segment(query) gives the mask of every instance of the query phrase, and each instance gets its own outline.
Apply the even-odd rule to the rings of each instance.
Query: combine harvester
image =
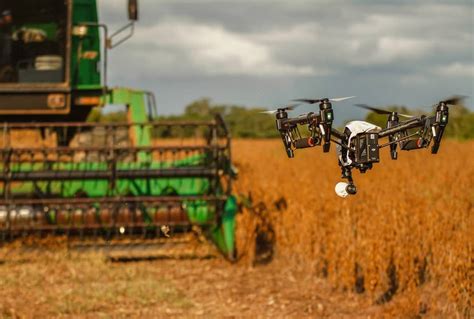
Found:
[[[138,19],[137,1],[130,0],[128,4],[129,23],[117,32],[109,36],[107,26],[98,22],[96,0],[3,0],[0,5],[1,20],[0,31],[0,49],[0,142],[1,146],[0,173],[0,245],[22,238],[44,238],[52,235],[67,236],[71,242],[91,243],[98,246],[121,242],[162,242],[180,238],[181,234],[199,233],[214,242],[221,252],[231,260],[235,255],[234,232],[236,202],[231,193],[232,173],[230,135],[221,117],[205,122],[156,122],[151,119],[155,109],[154,96],[147,91],[107,87],[107,51],[132,36],[135,23]],[[85,121],[93,109],[108,104],[126,104],[128,122],[124,123],[91,123]]]

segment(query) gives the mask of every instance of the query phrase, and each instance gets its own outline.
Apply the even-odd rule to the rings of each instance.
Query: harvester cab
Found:
[[[235,252],[234,231],[236,204],[231,192],[232,183],[231,142],[227,126],[219,115],[208,121],[168,122],[149,120],[155,109],[154,94],[141,90],[107,87],[107,51],[119,45],[132,36],[139,14],[137,0],[128,0],[129,23],[110,36],[106,24],[99,23],[96,0],[5,0],[0,5],[0,117],[2,124],[0,136],[0,244],[27,236],[40,236],[60,235],[95,243],[152,239],[160,242],[171,234],[172,238],[194,231],[211,239],[227,257],[232,258]],[[126,104],[126,121],[118,123],[86,122],[91,110],[106,104]]]

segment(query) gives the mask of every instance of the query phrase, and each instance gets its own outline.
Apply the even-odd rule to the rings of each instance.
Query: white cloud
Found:
[[[224,100],[258,104],[263,100],[309,95],[315,90],[330,93],[348,90],[359,96],[369,96],[383,104],[388,99],[401,103],[410,98],[429,100],[441,91],[451,92],[472,91],[473,73],[474,57],[473,36],[474,24],[472,3],[461,1],[436,0],[383,2],[370,0],[351,2],[320,0],[325,4],[315,5],[315,1],[225,0],[140,0],[141,13],[135,36],[126,44],[110,52],[110,82],[158,88],[161,95],[180,105],[183,99],[209,95]],[[111,25],[110,30],[115,30],[125,22],[126,0],[99,0],[103,9],[102,21]]]
[[[453,77],[465,77],[474,78],[474,63],[469,63],[471,64],[465,63],[456,62],[450,64],[437,67],[433,69],[433,73],[440,76]]]
[[[250,35],[252,38],[260,42],[267,43],[285,45],[294,45],[314,42],[317,41],[318,37],[322,36],[324,32],[321,28],[321,26],[314,22],[304,22],[295,24],[289,27],[281,28],[283,27],[274,28],[268,31],[264,32],[258,32]]]
[[[422,39],[418,39],[403,37],[395,37],[385,36],[378,39],[376,49],[369,59],[370,60],[375,63],[388,63],[398,59],[417,59],[423,57],[423,55],[429,52],[432,47],[431,43]]]
[[[208,25],[189,21],[182,19],[173,18],[164,20],[149,28],[138,30],[134,43],[148,43],[147,55],[153,56],[150,67],[155,67],[156,73],[185,72],[198,72],[206,75],[242,75],[265,76],[314,75],[315,71],[311,66],[300,66],[276,60],[270,47],[243,35],[226,30],[222,25]],[[157,61],[165,59],[166,63]],[[172,53],[177,55],[174,59]],[[182,65],[187,65],[186,69]]]
[[[352,61],[355,65],[386,64],[402,61],[412,63],[420,61],[435,60],[449,56],[454,56],[459,53],[468,51],[472,42],[472,31],[468,31],[469,20],[472,28],[472,13],[464,7],[446,4],[442,5],[426,3],[421,5],[401,6],[390,11],[388,7],[384,12],[374,12],[361,15],[361,19],[350,25],[348,29],[348,37],[355,42]]]
[[[398,69],[403,66],[416,65],[418,71],[427,72],[431,66],[427,63],[440,64],[449,60],[462,61],[459,55],[471,50],[472,34],[466,26],[469,16],[466,7],[446,4],[423,3],[414,5],[346,5],[339,11],[317,10],[316,14],[321,15],[321,19],[309,19],[304,13],[311,10],[308,2],[288,3],[279,9],[286,10],[290,19],[281,24],[277,19],[271,23],[259,23],[263,19],[273,19],[265,16],[263,12],[247,12],[255,17],[249,28],[238,28],[238,20],[227,21],[226,17],[234,18],[231,12],[221,9],[203,16],[202,10],[189,10],[181,17],[165,6],[177,3],[168,1],[150,2],[145,1],[141,7],[148,28],[143,23],[137,27],[137,35],[133,40],[134,46],[129,54],[147,66],[146,73],[154,68],[156,74],[183,76],[195,75],[204,76],[224,75],[271,76],[319,76],[344,72],[351,67]],[[239,7],[251,7],[249,1]],[[112,11],[111,5],[107,2],[105,8]],[[248,25],[251,20],[247,19],[241,23]],[[188,8],[194,6],[190,4],[180,8]],[[206,4],[194,5],[200,8]],[[298,21],[298,15],[305,17]]]
[[[429,80],[429,76],[428,78],[425,74],[416,73],[418,74],[411,74],[413,73],[405,75],[400,76],[399,80],[400,84],[404,86],[408,86],[412,87],[418,85],[422,85],[426,84]]]

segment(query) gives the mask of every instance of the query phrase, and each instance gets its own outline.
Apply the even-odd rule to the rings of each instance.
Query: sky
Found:
[[[351,96],[357,97],[333,106],[339,123],[364,116],[365,111],[354,107],[353,103],[365,103],[376,106],[403,105],[415,108],[432,105],[443,98],[455,94],[467,95],[466,105],[474,111],[474,1],[443,1],[413,0],[387,1],[365,0],[358,1],[318,0],[309,1],[231,0],[139,0],[140,19],[136,25],[134,38],[109,52],[109,84],[151,90],[156,94],[159,115],[180,114],[188,103],[207,96],[215,103],[220,103],[272,109],[296,98],[313,98]],[[99,0],[101,20],[109,25],[112,31],[127,22],[126,0]],[[309,111],[312,106],[303,106],[298,112]]]

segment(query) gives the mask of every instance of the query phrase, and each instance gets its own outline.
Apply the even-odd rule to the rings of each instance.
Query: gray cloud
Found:
[[[157,91],[162,113],[176,113],[181,111],[186,103],[202,96],[208,96],[220,102],[270,106],[284,102],[289,98],[304,96],[339,95],[358,95],[362,101],[377,104],[406,104],[415,106],[432,103],[446,95],[455,93],[474,95],[473,4],[469,1],[398,1],[387,4],[376,1],[360,1],[347,4],[340,1],[209,1],[163,1],[141,0],[141,19],[137,26],[135,37],[122,47],[111,52],[111,83],[148,88]],[[115,28],[125,21],[125,0],[100,0],[101,18]],[[346,112],[341,112],[340,117],[345,119],[362,115],[348,107]]]

